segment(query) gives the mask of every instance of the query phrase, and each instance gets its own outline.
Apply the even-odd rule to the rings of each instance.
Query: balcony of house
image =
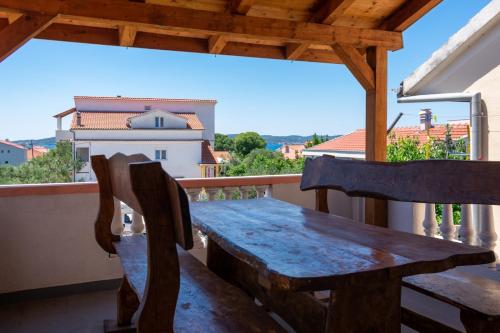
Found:
[[[94,220],[98,213],[99,196],[97,183],[70,183],[66,184],[10,185],[0,186],[0,225],[2,230],[0,241],[2,274],[0,274],[0,332],[103,332],[103,320],[116,317],[116,292],[123,274],[119,258],[103,251],[96,242],[94,235]],[[180,180],[191,201],[216,200],[247,200],[251,198],[271,197],[305,207],[315,209],[315,191],[300,191],[301,175],[268,176],[185,179]],[[443,221],[439,226],[436,221],[434,205],[389,202],[389,227],[401,230],[472,243],[482,239],[486,240],[495,229],[482,227],[483,233],[476,234],[471,218],[474,210],[464,205],[462,226],[454,226],[450,214],[450,206],[443,209]],[[446,324],[460,331],[464,331],[457,308],[404,287],[402,295],[402,305]],[[331,214],[337,214],[360,222],[364,220],[364,198],[351,198],[340,192],[329,190],[328,195],[328,204]],[[145,228],[142,216],[116,201],[112,231],[118,234],[143,233]],[[195,248],[190,252],[203,263],[206,259],[206,243],[202,234],[196,231]],[[472,268],[488,278],[500,281],[500,274],[492,265]],[[409,328],[402,326],[402,331],[412,332]],[[276,317],[285,327],[285,323]]]

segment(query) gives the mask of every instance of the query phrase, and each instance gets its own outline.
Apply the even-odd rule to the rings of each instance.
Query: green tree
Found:
[[[305,143],[305,146],[308,148],[317,145],[326,141],[328,141],[328,137],[327,135],[323,135],[319,136],[315,133],[314,133],[311,138],[311,140]]]
[[[214,147],[215,151],[233,151],[234,149],[234,140],[230,137],[226,135],[218,133],[216,133],[215,136],[215,140]]]
[[[245,132],[237,135],[234,140],[234,150],[239,157],[243,158],[249,154],[249,153],[255,149],[260,149],[265,148],[266,142],[258,133],[254,132]]]
[[[17,167],[0,167],[0,184],[52,183],[63,182],[71,182],[74,171],[80,169],[83,165],[82,161],[73,160],[72,146],[70,142],[59,142],[55,149],[50,150],[47,154],[35,158]]]
[[[302,173],[304,166],[304,158],[294,159],[286,159],[281,152],[271,151],[264,149],[255,149],[242,160],[234,160],[228,167],[226,174],[230,176],[263,175],[290,174]]]

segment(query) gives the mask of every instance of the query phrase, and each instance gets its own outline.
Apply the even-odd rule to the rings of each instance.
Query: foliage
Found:
[[[307,147],[305,148],[309,148],[311,147],[327,141],[329,140],[328,135],[320,136],[319,136],[315,133],[314,133],[310,141],[306,142],[305,146]]]
[[[59,142],[55,149],[50,150],[47,154],[35,158],[17,167],[11,166],[4,166],[0,167],[0,184],[15,184],[48,183],[71,182],[74,170],[80,169],[83,165],[82,161],[77,161],[73,160],[72,146],[70,142]]]
[[[294,159],[286,159],[282,153],[263,149],[255,149],[246,156],[246,157],[240,160],[236,159],[227,167],[226,176],[266,175],[287,174],[302,173],[304,165],[304,158]]]
[[[214,147],[215,151],[234,151],[234,140],[230,137],[226,135],[217,133],[215,135],[215,142]]]
[[[411,137],[401,138],[397,139],[393,136],[389,138],[390,142],[387,147],[387,160],[391,162],[409,161],[416,160],[435,159],[464,159],[462,155],[467,152],[467,142],[462,139],[453,141],[451,137],[451,130],[448,125],[445,140],[439,140],[432,138],[425,144],[421,144],[418,138]],[[453,204],[453,219],[455,224],[459,224],[461,217],[461,207],[457,204]],[[440,224],[442,218],[442,205],[436,205],[436,218]]]
[[[234,150],[238,157],[243,158],[255,149],[260,149],[265,148],[266,142],[258,133],[254,132],[245,132],[237,135],[234,139]]]

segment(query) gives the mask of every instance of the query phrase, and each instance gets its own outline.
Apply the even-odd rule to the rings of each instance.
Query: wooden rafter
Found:
[[[365,90],[373,90],[375,87],[375,78],[373,70],[369,65],[363,56],[354,48],[347,46],[343,46],[335,43],[332,47],[336,53],[343,62],[348,68],[353,75],[359,82]]]
[[[390,49],[398,49],[403,46],[401,33],[369,29],[327,26],[328,25],[299,22],[292,22],[284,20],[219,13],[175,7],[120,1],[111,2],[100,0],[55,0],[33,1],[0,0],[0,9],[5,8],[13,10],[38,12],[54,15],[60,14],[62,18],[74,17],[100,20],[116,26],[127,24],[136,25],[138,29],[152,27],[162,27],[184,31],[192,31],[206,33],[210,35],[222,34],[235,37],[253,37],[264,40],[271,40],[286,43],[299,43],[326,44],[339,43],[357,47],[380,46]]]
[[[212,54],[220,54],[223,50],[226,45],[227,41],[225,37],[221,35],[217,35],[219,36],[213,36],[209,38],[208,45],[208,52]]]
[[[441,0],[411,0],[405,2],[402,6],[381,24],[380,28],[385,30],[394,31],[402,31],[406,29],[424,15],[440,3],[443,1]]]
[[[86,27],[64,24],[53,24],[48,28],[36,37],[42,39],[106,45],[117,45],[116,30],[110,29],[91,27]],[[152,49],[206,53],[207,51],[207,40],[199,38],[189,38],[140,32],[140,30],[135,37],[134,47]],[[238,42],[228,42],[219,54],[225,55],[277,59],[287,59],[282,47],[278,46],[260,45],[254,45]],[[315,50],[309,49],[301,55],[298,61],[304,61],[328,63],[341,63],[340,59],[333,52],[325,50]]]
[[[321,23],[326,24],[332,24],[344,13],[347,8],[353,4],[355,0],[324,0],[319,8],[312,17],[311,22]]]
[[[123,25],[119,26],[119,45],[121,46],[130,47],[134,45],[134,43],[137,31],[135,27],[130,25]]]
[[[308,49],[310,45],[308,44],[288,44],[286,47],[286,58],[289,60],[295,60],[299,59],[302,54]]]
[[[253,5],[255,1],[256,0],[230,0],[229,4],[230,10],[231,12],[240,14],[245,15],[246,15]]]
[[[54,15],[47,15],[30,14],[26,15],[23,15],[7,26],[0,31],[0,62],[2,61],[12,53],[50,25],[54,20],[56,16]]]

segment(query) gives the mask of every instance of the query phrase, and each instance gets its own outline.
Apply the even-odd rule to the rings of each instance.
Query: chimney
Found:
[[[419,111],[420,126],[420,130],[428,130],[433,127],[432,124],[432,113],[431,109],[421,109],[420,113]]]
[[[80,127],[82,126],[81,121],[81,114],[78,110],[76,113],[76,124],[79,128]]]

